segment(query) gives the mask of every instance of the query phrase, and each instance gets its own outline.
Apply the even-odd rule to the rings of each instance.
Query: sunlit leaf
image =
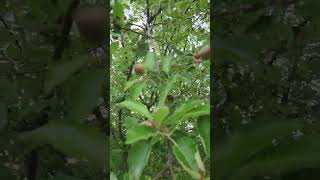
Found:
[[[111,172],[110,175],[110,180],[117,180],[117,175],[116,177],[115,173]]]
[[[174,113],[169,116],[165,121],[166,123],[171,124],[177,124],[183,120],[183,116],[187,113],[191,112],[193,109],[197,108],[197,107],[202,105],[204,101],[202,100],[197,99],[195,100],[191,100],[185,103],[184,103],[177,108],[174,112]]]
[[[141,81],[136,83],[130,88],[130,96],[132,100],[136,100],[141,94],[143,89],[145,88],[146,84],[146,82],[145,81]]]
[[[196,178],[200,178],[200,176],[198,172],[199,168],[195,156],[197,151],[197,147],[194,141],[189,137],[182,137],[178,139],[177,138],[175,146],[174,144],[173,147],[173,152],[176,158],[181,165],[192,177]]]
[[[162,71],[163,71],[168,74],[169,74],[171,66],[171,61],[173,60],[169,57],[164,57],[161,62],[162,64]]]
[[[151,149],[151,145],[149,141],[144,140],[136,143],[130,148],[128,156],[128,160],[129,172],[132,176],[133,178],[133,180],[139,180],[144,168],[147,164],[150,155]]]
[[[140,80],[138,79],[133,79],[135,80],[127,81],[125,85],[124,90],[125,91],[129,89],[131,87]]]
[[[169,113],[169,108],[166,106],[161,106],[156,109],[154,111],[152,115],[153,115],[153,118],[157,124],[158,125],[160,126],[162,122],[166,117]]]
[[[150,113],[145,105],[139,102],[131,101],[124,101],[118,104],[121,108],[122,107],[126,108],[133,112],[137,113],[141,116],[148,117],[146,118],[152,119],[152,117],[151,113]]]
[[[155,56],[154,52],[148,52],[146,56],[146,58],[144,62],[144,66],[147,70],[154,71],[155,71],[156,60],[156,56]]]
[[[150,127],[143,125],[141,126],[133,126],[127,130],[127,135],[126,144],[132,144],[138,141],[142,140],[146,140],[155,135],[156,135],[156,130]]]
[[[173,78],[172,76],[172,80],[171,78],[162,88],[161,86],[160,92],[158,106],[160,106],[164,105],[166,99],[168,94],[170,91],[173,85],[176,80],[176,76],[174,76]]]

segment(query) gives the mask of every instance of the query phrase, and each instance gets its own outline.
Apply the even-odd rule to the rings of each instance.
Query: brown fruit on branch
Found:
[[[156,125],[154,121],[152,120],[148,120],[144,121],[141,123],[152,128],[156,128]]]
[[[143,74],[144,70],[144,68],[142,64],[135,64],[133,68],[136,74]]]
[[[199,53],[195,52],[193,55],[193,60],[197,63],[201,62],[201,58],[200,60],[201,57]]]
[[[201,49],[199,53],[201,58],[204,59],[209,59],[210,57],[210,47],[205,47]]]
[[[80,33],[83,36],[88,40],[91,41],[99,41],[103,40],[105,31],[106,31],[106,17],[105,8],[98,6],[82,6],[77,10],[75,15],[74,18]]]
[[[171,103],[172,101],[173,103],[174,97],[172,95],[167,95],[167,101]]]

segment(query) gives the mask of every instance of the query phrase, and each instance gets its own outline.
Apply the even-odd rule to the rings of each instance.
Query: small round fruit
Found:
[[[204,59],[209,59],[210,57],[210,47],[205,47],[201,49],[199,53],[201,58]]]
[[[83,36],[88,40],[91,41],[98,41],[102,39],[103,39],[106,25],[106,21],[107,17],[106,16],[105,10],[103,7],[97,6],[82,6],[76,11],[75,16],[74,18],[80,33]]]
[[[152,120],[148,120],[144,121],[141,123],[152,128],[156,128],[156,125],[154,121]]]
[[[144,70],[144,68],[142,64],[135,64],[133,68],[136,74],[143,74]]]
[[[171,95],[167,95],[167,101],[171,103],[174,99],[175,98]]]
[[[201,60],[200,58],[201,58],[200,54],[196,52],[196,53],[193,54],[193,60],[198,63],[202,61]]]

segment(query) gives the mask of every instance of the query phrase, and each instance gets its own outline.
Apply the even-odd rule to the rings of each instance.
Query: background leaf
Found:
[[[172,58],[168,57],[163,57],[161,62],[162,64],[162,71],[163,71],[167,74],[169,74],[171,66]]]
[[[105,69],[98,69],[94,70],[90,70],[86,72],[81,73],[76,77],[75,77],[69,82],[67,86],[67,90],[65,94],[66,102],[67,119],[69,120],[76,121],[80,122],[85,120],[85,119],[93,109],[93,108],[97,106],[98,101],[99,97],[102,97],[102,93],[103,87],[106,83],[105,73]]]
[[[231,171],[240,166],[252,156],[253,154],[273,145],[272,142],[275,139],[280,139],[285,137],[289,135],[294,130],[300,127],[299,124],[291,123],[284,123],[278,122],[280,123],[274,123],[266,125],[263,127],[251,130],[252,131],[241,132],[235,133],[228,137],[229,138],[223,142],[228,142],[223,145],[219,145],[215,150],[214,158],[214,162],[220,165],[214,167],[216,170],[216,176],[218,177],[229,174]],[[228,161],[228,164],[224,164],[224,162]]]
[[[95,167],[100,168],[104,168],[108,162],[107,155],[109,149],[107,145],[108,139],[106,135],[99,132],[95,129],[82,125],[73,124],[73,123],[52,122],[37,129],[27,132],[21,133],[20,136],[21,139],[32,148],[33,147],[42,146],[46,144],[50,144],[52,146],[56,149],[69,155],[80,159],[86,159],[89,163]]]
[[[154,71],[155,71],[156,59],[156,55],[152,52],[148,52],[146,56],[146,58],[144,62],[144,66],[147,70]]]
[[[52,91],[53,88],[62,83],[66,80],[75,72],[91,60],[91,58],[87,56],[83,56],[74,57],[74,59],[70,60],[68,60],[64,59],[63,61],[53,64],[50,65],[46,74],[46,78],[44,86],[44,90],[46,94],[47,94]]]
[[[210,152],[211,154],[210,147],[210,126],[210,116],[201,116],[203,117],[199,117],[197,121],[198,132],[200,136],[201,142],[207,156],[210,157]]]

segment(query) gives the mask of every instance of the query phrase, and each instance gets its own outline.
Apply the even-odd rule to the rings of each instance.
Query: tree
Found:
[[[25,1],[5,0],[0,3],[1,12],[0,21],[1,48],[0,61],[0,107],[1,137],[0,144],[1,158],[0,175],[1,179],[26,179],[30,180],[41,179],[100,179],[107,178],[106,173],[108,148],[107,146],[108,136],[105,110],[106,95],[103,95],[103,87],[106,82],[106,71],[104,63],[106,58],[105,43],[103,39],[98,39],[94,42],[79,34],[79,30],[74,21],[75,13],[83,6],[87,6],[84,1],[76,0],[66,0],[45,1],[41,0]],[[101,6],[105,10],[105,2],[98,2],[94,5]]]
[[[202,46],[209,45],[209,2],[188,0],[176,1],[157,1],[149,0],[139,1],[113,1],[111,16],[111,89],[111,163],[112,179],[140,179],[187,178],[209,178],[210,172],[209,158],[210,154],[210,116],[210,104],[209,100],[210,88],[210,64],[209,60],[198,63],[193,62],[193,53],[200,50]]]
[[[319,133],[318,123],[319,119],[319,53],[319,16],[316,9],[320,6],[319,1],[245,1],[237,0],[235,1],[215,1],[213,44],[214,52],[214,85],[213,94],[215,99],[214,103],[214,136],[215,144],[213,162],[214,175],[214,179],[232,179],[243,180],[268,178],[271,179],[319,179],[319,145],[318,141]]]

